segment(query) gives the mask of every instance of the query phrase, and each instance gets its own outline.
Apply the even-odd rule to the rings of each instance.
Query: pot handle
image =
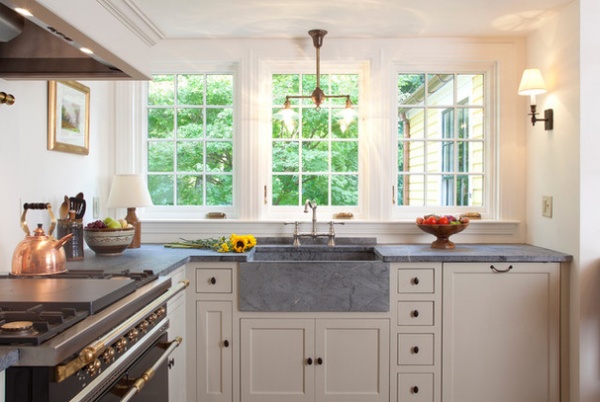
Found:
[[[23,213],[21,217],[21,226],[28,237],[30,234],[30,230],[27,224],[26,219],[27,209],[36,209],[40,210],[47,209],[51,220],[50,227],[47,234],[50,236],[56,226],[56,220],[54,215],[52,211],[51,204],[49,203],[25,203],[23,206]]]

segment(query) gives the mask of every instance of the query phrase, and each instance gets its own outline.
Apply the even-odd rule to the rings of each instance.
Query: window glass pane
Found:
[[[329,114],[326,109],[317,110],[314,107],[302,108],[302,138],[309,139],[324,138],[328,137],[329,128],[328,124]]]
[[[358,143],[353,141],[351,142],[331,142],[332,168],[332,172],[358,172]]]
[[[165,206],[174,204],[174,179],[172,175],[148,175],[148,186],[151,197],[154,205],[161,205]]]
[[[177,134],[178,138],[185,138],[189,139],[194,138],[198,139],[203,137],[203,110],[197,108],[193,109],[187,108],[179,108],[177,115]]]
[[[281,142],[274,142],[272,148],[272,168],[273,172],[297,172],[299,169],[299,161],[298,142],[292,142],[285,141]]]
[[[484,96],[484,74],[427,74],[425,83],[416,79],[426,75],[406,74],[398,74],[398,205],[423,206],[472,206],[475,193],[480,207],[484,198],[486,146]],[[417,175],[406,173],[425,173]]]
[[[148,138],[158,139],[159,138],[173,138],[173,134],[175,130],[174,125],[174,113],[173,109],[148,109]]]
[[[173,105],[175,101],[175,95],[174,75],[158,75],[153,77],[153,81],[150,82],[148,88],[148,105]]]
[[[298,121],[299,117],[297,107],[284,111],[281,106],[273,109],[272,138],[287,139],[298,138],[298,130],[299,126]]]
[[[337,175],[332,177],[331,184],[332,182],[332,205],[349,206],[358,205],[358,175]]]
[[[316,201],[318,205],[330,205],[328,193],[329,193],[328,181],[328,177],[325,175],[303,175],[302,180],[302,191],[303,199],[309,199],[313,201]]]
[[[272,186],[273,190],[272,199],[272,205],[283,206],[294,206],[299,205],[299,193],[298,189],[299,179],[297,175],[274,175],[272,178]]]
[[[302,161],[303,171],[308,172],[325,172],[329,170],[328,167],[329,155],[328,142],[321,141],[302,142]]]
[[[233,195],[233,132],[234,128],[233,115],[233,74],[177,74],[166,76],[155,76],[153,81],[148,84],[148,156],[149,190],[156,205],[174,205],[199,206],[232,205]],[[215,173],[228,173],[225,175],[215,175]],[[165,175],[155,175],[158,171]]]
[[[430,105],[454,105],[454,74],[428,74],[427,93],[427,103]]]
[[[273,80],[273,99],[274,105],[279,105],[279,107],[283,106],[285,99],[286,95],[300,95],[300,76],[297,74],[274,74],[272,78]],[[292,99],[289,101],[293,104],[298,104],[297,100]]]
[[[200,175],[177,175],[177,204],[190,206],[195,205],[203,205],[203,177]]]

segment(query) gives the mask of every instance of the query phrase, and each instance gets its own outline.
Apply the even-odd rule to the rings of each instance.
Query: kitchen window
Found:
[[[234,165],[233,167],[234,100],[233,91],[234,83],[233,74],[167,74],[153,76],[153,80],[148,85],[147,108],[147,169],[149,190],[155,206],[231,206],[233,202]]]
[[[485,73],[399,73],[397,77],[397,170],[397,207],[449,207],[466,209],[473,211],[484,208],[487,195],[486,180],[486,153],[488,137],[486,130],[486,108]]]
[[[329,98],[317,109],[311,99],[291,99],[292,117],[284,115],[281,110],[286,95],[310,95],[316,86],[316,74],[272,74],[272,99],[271,166],[270,173],[272,190],[270,200],[273,207],[304,205],[306,199],[316,201],[318,205],[333,207],[357,207],[359,200],[359,127],[355,113],[358,107],[358,74],[321,74],[320,86],[326,94],[349,94],[353,105],[354,118],[350,123],[342,117],[346,99]]]

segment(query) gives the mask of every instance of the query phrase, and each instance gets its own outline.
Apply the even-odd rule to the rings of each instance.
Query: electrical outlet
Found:
[[[545,217],[552,218],[553,208],[553,201],[552,196],[543,196],[542,199],[542,215]]]
[[[99,202],[99,198],[98,196],[94,196],[93,199],[93,219],[95,220],[99,219],[99,215],[100,213],[99,208],[100,210]]]

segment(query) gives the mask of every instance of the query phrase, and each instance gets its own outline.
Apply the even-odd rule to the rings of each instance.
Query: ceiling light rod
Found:
[[[321,105],[326,98],[346,98],[346,108],[351,108],[352,104],[350,99],[350,95],[326,95],[320,87],[320,49],[323,43],[323,39],[327,32],[326,30],[314,29],[307,33],[312,37],[314,46],[316,50],[316,87],[310,96],[294,95],[287,95],[284,105],[284,109],[290,109],[290,104],[289,99],[312,99],[316,106],[316,109],[319,110]]]

